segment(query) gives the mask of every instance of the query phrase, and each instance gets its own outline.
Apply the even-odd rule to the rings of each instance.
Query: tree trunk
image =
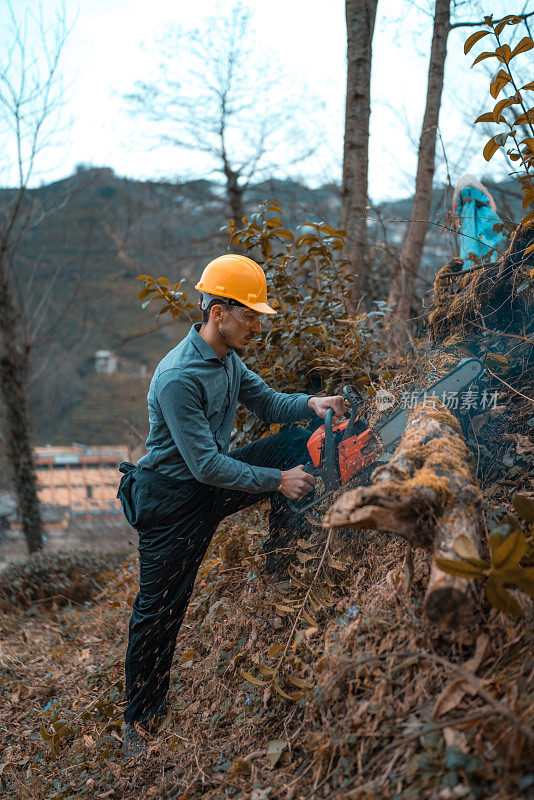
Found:
[[[239,175],[225,164],[226,190],[227,199],[231,215],[237,228],[241,226],[244,215],[243,196],[244,192],[243,188],[239,183]]]
[[[454,557],[454,540],[462,533],[479,549],[479,522],[481,495],[474,472],[473,457],[463,439],[459,422],[438,398],[429,397],[425,403],[419,403],[411,413],[402,438],[390,461],[374,470],[371,477],[372,484],[347,491],[339,497],[325,516],[323,522],[327,527],[382,530],[400,535],[412,545],[424,548],[435,556]],[[468,624],[474,611],[474,603],[467,581],[442,573],[433,565],[425,602],[425,612],[432,621],[445,627],[452,628]]]
[[[28,350],[18,334],[20,330],[17,313],[4,269],[4,265],[0,262],[0,328],[2,339],[2,351],[0,359],[0,385],[5,407],[5,440],[8,459],[12,470],[23,534],[30,553],[43,548],[42,526],[35,473],[33,449],[30,432],[31,428],[27,408],[26,390],[27,386]]]
[[[450,0],[436,0],[432,42],[428,75],[426,105],[419,144],[415,191],[410,222],[402,244],[399,262],[395,267],[392,276],[388,304],[393,311],[390,322],[392,337],[398,344],[402,344],[407,336],[411,306],[414,295],[414,289],[422,255],[431,208],[436,139],[441,101],[448,36],[450,29]]]
[[[363,282],[365,288],[364,259],[367,244],[366,211],[368,196],[368,151],[370,108],[370,89],[372,44],[378,0],[346,0],[347,52],[347,76],[345,124],[340,223],[347,231],[345,251],[353,278],[351,295],[353,304],[358,302]]]

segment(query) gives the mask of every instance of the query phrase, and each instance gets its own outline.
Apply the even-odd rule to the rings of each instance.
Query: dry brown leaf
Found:
[[[484,659],[486,655],[489,643],[489,638],[487,634],[481,633],[477,638],[474,655],[464,663],[463,667],[471,672],[475,673]]]
[[[437,717],[442,716],[458,706],[465,695],[468,685],[463,678],[458,678],[446,686],[439,695],[434,705],[433,712],[433,717]]]
[[[436,700],[433,711],[433,716],[438,717],[447,713],[459,705],[465,694],[476,694],[477,690],[462,678],[458,678],[444,688]],[[487,634],[481,633],[477,639],[474,655],[464,663],[463,667],[474,674],[482,662],[487,652],[489,644],[489,638]]]

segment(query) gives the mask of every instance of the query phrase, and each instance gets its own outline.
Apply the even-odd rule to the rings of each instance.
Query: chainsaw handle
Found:
[[[324,444],[325,474],[325,485],[328,490],[337,484],[337,476],[335,466],[334,436],[333,431],[333,408],[327,408],[324,420],[325,437]]]
[[[345,430],[342,440],[343,441],[349,438],[353,433],[359,410],[365,401],[357,399],[357,393],[355,389],[352,385],[345,385],[342,391],[351,408],[350,418]]]

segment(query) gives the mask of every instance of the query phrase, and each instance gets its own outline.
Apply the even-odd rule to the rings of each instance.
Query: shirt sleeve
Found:
[[[255,373],[251,370],[240,360],[242,370],[239,397],[239,401],[263,421],[268,423],[279,422],[294,422],[313,418],[317,415],[307,406],[311,395],[300,393],[291,394],[278,392],[271,388]]]
[[[163,416],[178,450],[195,479],[200,482],[219,487],[228,488],[256,493],[277,490],[281,480],[281,473],[279,469],[255,466],[244,463],[219,452],[214,437],[203,409],[200,386],[184,370],[167,381],[158,392],[158,399]]]

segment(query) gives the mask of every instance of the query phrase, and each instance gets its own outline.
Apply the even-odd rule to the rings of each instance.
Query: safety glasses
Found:
[[[259,313],[242,306],[227,305],[226,307],[231,315],[237,320],[251,329],[261,326],[261,316]]]

